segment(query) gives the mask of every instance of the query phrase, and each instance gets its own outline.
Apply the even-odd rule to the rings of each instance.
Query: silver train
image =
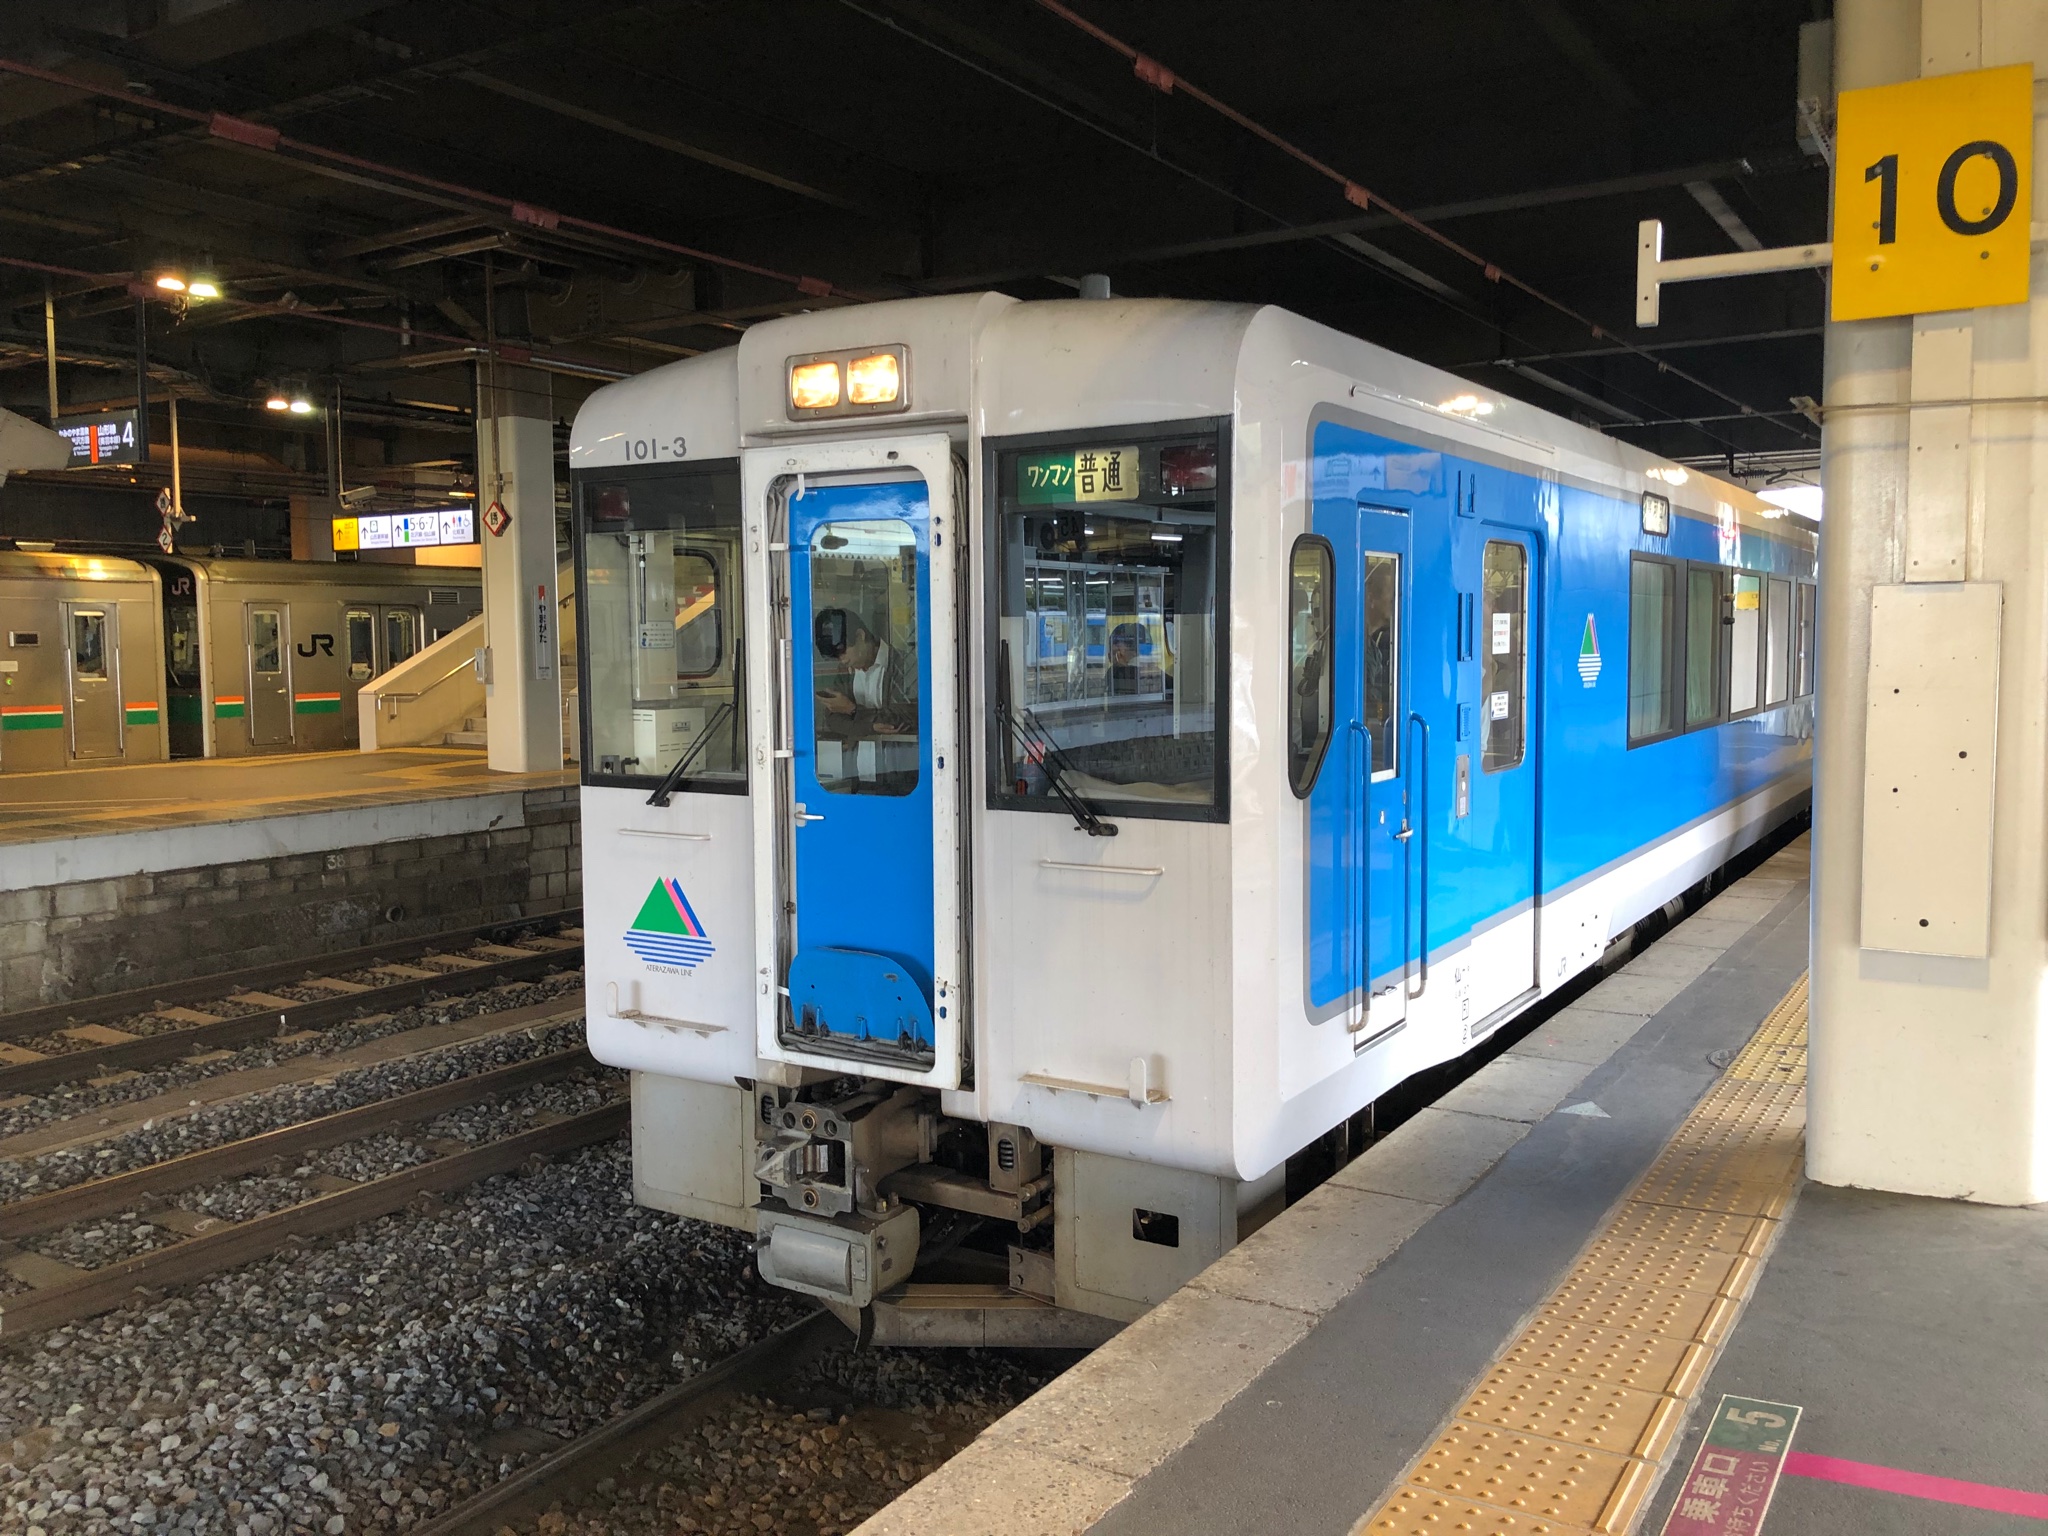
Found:
[[[356,693],[364,684],[465,622],[482,609],[480,573],[462,568],[163,557],[146,560],[73,553],[0,549],[0,772],[34,772],[104,764],[348,749],[358,745]]]

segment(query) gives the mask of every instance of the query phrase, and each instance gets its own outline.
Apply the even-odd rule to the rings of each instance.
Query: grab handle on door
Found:
[[[1409,714],[1410,737],[1413,741],[1415,727],[1421,727],[1421,754],[1410,760],[1415,763],[1419,790],[1417,798],[1419,812],[1413,827],[1405,823],[1400,835],[1405,841],[1418,826],[1421,830],[1419,985],[1408,995],[1411,1000],[1420,998],[1426,990],[1429,979],[1429,936],[1428,909],[1429,885],[1429,758],[1430,732],[1427,720],[1417,711]]]
[[[1355,838],[1358,872],[1352,894],[1355,898],[1351,924],[1356,958],[1359,1000],[1359,1023],[1350,1030],[1355,1033],[1365,1027],[1370,1009],[1371,984],[1368,922],[1369,890],[1369,829],[1366,823],[1367,804],[1362,803],[1371,778],[1372,760],[1370,732],[1361,720],[1353,719],[1348,724],[1348,731],[1354,734],[1360,757],[1355,769],[1349,776],[1348,796],[1354,808],[1350,820]]]

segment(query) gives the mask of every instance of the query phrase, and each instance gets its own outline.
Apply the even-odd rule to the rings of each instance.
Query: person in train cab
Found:
[[[1143,641],[1143,633],[1138,623],[1120,623],[1112,630],[1109,640],[1109,656],[1111,693],[1128,694],[1139,690],[1140,682],[1139,659]]]
[[[820,614],[820,648],[845,668],[846,688],[820,688],[819,705],[837,720],[838,734],[848,739],[914,734],[917,727],[917,671],[915,654],[883,643],[862,619],[840,608]],[[826,648],[833,636],[842,636],[835,651]]]

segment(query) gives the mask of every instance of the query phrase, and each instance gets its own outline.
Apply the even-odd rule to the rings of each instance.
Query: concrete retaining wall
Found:
[[[182,867],[157,868],[145,854],[133,872],[0,890],[0,1013],[303,956],[311,962],[323,954],[445,929],[552,912],[581,902],[577,789],[567,786],[483,797],[488,807],[447,800],[421,818],[394,818],[383,809],[271,818],[214,829],[188,828]],[[215,864],[189,862],[210,830],[225,851],[244,852],[251,841],[278,849],[271,855]],[[7,847],[0,860],[12,861],[25,850]]]

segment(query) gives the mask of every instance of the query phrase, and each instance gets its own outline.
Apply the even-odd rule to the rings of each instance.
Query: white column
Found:
[[[552,403],[548,376],[533,370],[500,365],[493,390],[488,371],[478,392],[479,536],[482,545],[485,641],[489,655],[486,694],[488,766],[495,771],[529,772],[563,767],[557,578]],[[494,535],[482,524],[495,501],[511,518],[503,533]]]
[[[2044,851],[2044,712],[2048,712],[2048,649],[2043,578],[2048,572],[2048,436],[2040,403],[1932,405],[1959,400],[2040,402],[2048,390],[2048,275],[2036,250],[2028,305],[1828,325],[1817,750],[1808,1173],[1820,1182],[2008,1204],[2048,1200],[2048,849]],[[1837,89],[2030,61],[2048,71],[2048,0],[1836,0]],[[1901,828],[1952,824],[1982,832],[1947,840],[1938,856],[1903,862]],[[1907,764],[1930,741],[1958,773],[1932,792]],[[2048,218],[2041,125],[2037,114],[2033,220]],[[1991,773],[1967,783],[1947,760],[1974,748]],[[1898,795],[1921,795],[1927,819],[1901,823]],[[1900,746],[1898,701],[1916,690],[1910,737]],[[1837,165],[1837,177],[1862,177],[1862,166]]]

